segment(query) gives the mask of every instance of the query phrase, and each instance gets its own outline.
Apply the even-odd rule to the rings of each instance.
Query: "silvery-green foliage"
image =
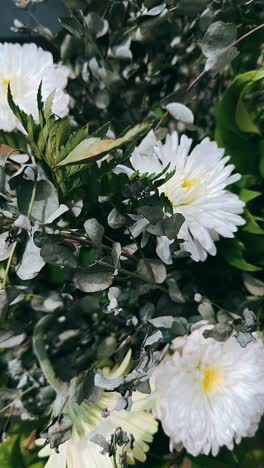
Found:
[[[222,72],[236,52],[230,45],[249,29],[248,23],[257,24],[261,2],[200,1],[144,0],[110,2],[94,0],[64,0],[67,15],[61,19],[61,32],[49,46],[72,71],[68,91],[71,97],[71,118],[59,119],[52,112],[53,93],[43,102],[40,88],[37,96],[40,118],[38,125],[18,107],[9,88],[8,103],[28,134],[0,132],[1,141],[22,154],[1,157],[0,168],[0,283],[1,354],[0,359],[3,382],[0,398],[3,407],[17,397],[20,404],[12,409],[14,417],[38,418],[47,413],[55,399],[55,393],[44,376],[32,348],[32,337],[40,320],[47,317],[50,323],[42,332],[44,348],[58,378],[64,382],[67,391],[44,435],[55,449],[71,436],[71,423],[62,412],[68,401],[78,405],[85,400],[95,404],[105,390],[120,392],[116,410],[130,410],[135,390],[148,395],[151,391],[149,380],[154,368],[162,359],[175,338],[183,336],[201,326],[208,325],[203,336],[223,341],[234,335],[242,346],[250,345],[262,323],[261,310],[263,294],[263,282],[258,272],[240,272],[225,262],[221,254],[204,264],[195,265],[180,249],[179,231],[184,221],[183,215],[173,213],[173,207],[167,198],[159,195],[159,187],[175,173],[138,175],[131,168],[129,158],[143,136],[153,127],[159,139],[165,138],[167,128],[187,128],[195,141],[206,135],[213,135],[215,104],[231,76],[227,70],[216,83],[212,72]],[[93,439],[105,453],[115,455],[118,448],[133,443],[133,437],[120,429],[107,440],[98,433]],[[254,67],[259,57],[257,38],[249,53],[243,50],[232,63],[232,74]],[[106,378],[103,368],[119,365],[131,348],[131,362],[123,375],[115,379]],[[169,238],[172,263],[166,265],[156,252],[157,238],[162,236]],[[207,78],[190,91],[188,87],[206,65]],[[131,169],[130,174],[112,172],[115,167],[124,164]],[[248,181],[246,175],[234,190],[240,191]],[[168,462],[158,454],[158,467]],[[170,460],[177,465],[182,462],[173,456]],[[123,457],[117,466],[127,466]],[[259,183],[259,174],[255,173],[252,178]],[[240,18],[237,37],[236,17]],[[21,398],[20,391],[29,391]],[[24,7],[30,1],[17,4]],[[7,408],[3,415],[11,416]]]

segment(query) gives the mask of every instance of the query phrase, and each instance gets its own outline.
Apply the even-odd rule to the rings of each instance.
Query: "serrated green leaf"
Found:
[[[98,138],[94,137],[90,137],[83,141],[72,151],[68,155],[64,160],[57,164],[57,166],[62,166],[70,164],[74,164],[78,163],[89,162],[91,158],[94,158],[110,151],[118,148],[136,138],[140,135],[144,133],[149,129],[150,125],[149,123],[145,123],[137,125],[128,131],[124,136],[117,139],[106,139],[102,140]]]
[[[11,109],[15,115],[26,131],[28,130],[28,120],[29,116],[23,111],[19,108],[19,107],[14,101],[11,90],[10,83],[8,84],[7,97],[8,103]]]
[[[56,92],[56,90],[53,90],[49,95],[46,100],[45,102],[44,109],[44,115],[47,122],[52,115],[52,108],[54,99]]]
[[[56,156],[57,163],[65,159],[74,149],[78,145],[84,140],[88,137],[88,126],[85,126],[72,134],[67,141],[66,144],[61,147],[60,150]]]

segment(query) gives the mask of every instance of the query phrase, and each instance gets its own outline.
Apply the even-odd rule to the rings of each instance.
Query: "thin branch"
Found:
[[[24,396],[29,393],[34,389],[37,388],[34,386],[32,386],[19,393],[18,394],[12,402],[8,404],[4,407],[0,409],[0,413],[4,413],[5,411],[13,406],[17,400],[19,400]]]
[[[250,31],[246,33],[242,36],[229,45],[225,50],[225,52],[236,46],[240,43],[245,39],[257,31],[262,29],[264,28],[264,24],[261,24]],[[194,80],[188,87],[186,91],[187,92],[188,92],[204,77],[207,72],[207,70],[203,70]]]
[[[46,349],[44,337],[45,332],[50,326],[54,319],[55,318],[53,314],[48,314],[41,318],[34,328],[33,337],[33,349],[36,356],[39,362],[42,371],[45,376],[47,381],[54,390],[59,394],[66,398],[68,385],[59,378],[56,375],[49,358]]]

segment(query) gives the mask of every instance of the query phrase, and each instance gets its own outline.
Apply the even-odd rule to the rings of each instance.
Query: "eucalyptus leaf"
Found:
[[[117,229],[123,226],[126,222],[126,218],[115,209],[117,208],[113,208],[109,214],[107,220],[110,227],[114,229]]]
[[[91,442],[92,442],[100,446],[103,450],[102,455],[105,455],[110,452],[110,448],[109,444],[105,438],[102,434],[95,434],[95,435],[91,437]]]
[[[159,15],[164,11],[166,7],[166,3],[161,3],[161,4],[152,8],[146,12],[145,11],[144,15],[149,16],[155,16]]]
[[[223,342],[227,340],[231,335],[233,331],[233,329],[231,325],[227,323],[217,323],[213,328],[205,330],[202,335],[206,338],[212,338],[216,340],[217,341]]]
[[[73,280],[75,287],[86,293],[91,293],[104,290],[110,287],[112,283],[113,279],[113,270],[98,266],[94,266],[96,267],[92,267],[84,269],[77,269],[74,274]]]
[[[44,266],[45,262],[41,254],[41,248],[37,247],[34,241],[34,230],[29,237],[26,244],[22,257],[19,263],[16,268],[16,272],[20,279],[24,280],[28,280],[36,277]]]
[[[218,55],[210,56],[208,58],[205,65],[205,70],[207,71],[211,70],[217,73],[224,69],[229,63],[236,58],[239,53],[237,49],[233,47]]]
[[[104,229],[102,225],[94,218],[87,220],[84,224],[84,228],[86,233],[93,244],[97,246],[101,244],[103,235],[104,233]]]
[[[72,432],[72,424],[71,420],[67,417],[63,415],[59,417],[54,419],[48,426],[41,434],[42,437],[45,438],[51,449],[55,449],[58,453],[58,447],[65,442],[71,438]]]
[[[177,238],[178,233],[181,227],[184,222],[184,218],[181,214],[177,213],[167,218],[162,222],[162,224],[163,230],[165,235],[171,240]]]
[[[75,402],[79,405],[85,400],[90,402],[94,402],[98,400],[102,397],[102,392],[99,388],[95,387],[94,380],[95,374],[93,370],[89,371],[83,372],[72,379],[69,386],[69,397],[71,401]]]
[[[175,102],[176,103],[171,103],[167,104],[166,108],[167,110],[173,118],[186,124],[193,124],[194,120],[194,116],[192,112],[188,107],[183,104]]]
[[[161,340],[162,340],[163,336],[162,332],[159,329],[158,331],[148,337],[145,342],[145,346],[153,346],[151,345],[155,344]]]
[[[0,348],[5,349],[10,349],[14,347],[18,346],[22,344],[26,337],[26,334],[24,333],[18,335],[14,335],[11,331],[0,331]]]
[[[229,23],[223,23],[222,21],[218,21],[211,24],[207,30],[203,38],[201,46],[203,53],[207,57],[207,61],[205,67],[205,71],[211,70],[217,73],[220,71],[235,58],[238,54],[237,48],[230,46],[235,42],[237,33],[235,26]]]
[[[147,280],[152,281],[153,281],[159,284],[164,282],[166,278],[167,272],[166,274],[166,269],[163,263],[160,261],[156,259],[140,259],[137,270],[142,276],[146,277]]]
[[[123,377],[120,377],[113,379],[105,377],[100,373],[96,373],[94,380],[95,385],[100,388],[110,391],[112,391],[116,389],[125,382]]]
[[[256,296],[262,297],[263,295],[264,297],[264,282],[258,279],[247,273],[245,273],[243,274],[244,284],[245,286],[250,293]]]
[[[204,55],[208,57],[214,55],[218,55],[235,41],[237,35],[236,28],[233,24],[229,23],[225,23],[221,21],[218,21],[211,24],[205,34],[202,41],[201,46]]]
[[[160,316],[162,317],[158,317],[151,319],[149,319],[148,322],[152,324],[154,327],[159,328],[171,328],[173,324],[174,320],[174,317],[170,316]]]
[[[11,242],[8,240],[9,236],[9,232],[4,232],[0,234],[0,261],[3,261],[9,258],[10,255],[13,247],[14,242]]]

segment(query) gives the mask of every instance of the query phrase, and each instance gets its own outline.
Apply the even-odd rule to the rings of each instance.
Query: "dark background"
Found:
[[[15,18],[28,25],[34,27],[36,23],[35,22],[24,9],[16,8],[14,0],[0,0],[1,11],[0,20],[0,41],[2,42],[6,40],[11,41],[19,41],[23,42],[30,39],[31,35],[28,33],[16,33],[10,29],[13,25],[14,18]],[[31,10],[35,17],[44,25],[50,28],[55,33],[59,28],[58,17],[65,16],[65,9],[63,5],[63,0],[51,0],[40,4],[36,4]]]

